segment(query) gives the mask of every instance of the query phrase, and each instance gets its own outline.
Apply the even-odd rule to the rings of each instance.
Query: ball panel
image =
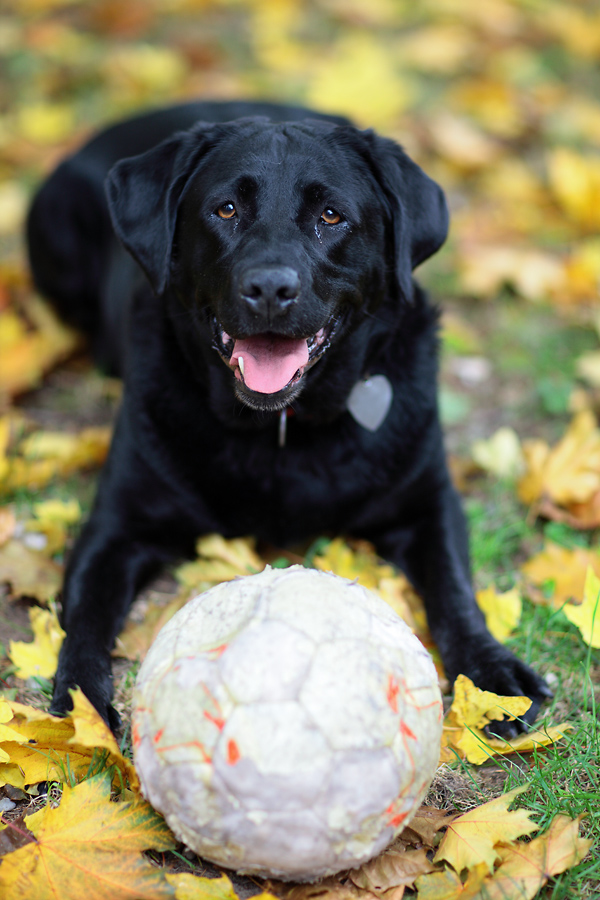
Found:
[[[397,712],[390,705],[387,698],[387,687],[388,675],[377,654],[370,652],[369,643],[357,638],[353,640],[337,640],[321,644],[318,648],[308,675],[300,693],[300,702],[322,731],[333,749],[370,749],[392,743],[398,727]]]
[[[309,667],[315,651],[315,643],[298,630],[281,621],[261,620],[253,622],[228,645],[218,661],[220,675],[229,692],[237,703],[252,703],[260,701],[275,701],[295,699]]]
[[[344,591],[340,591],[340,585],[329,574],[294,566],[284,570],[272,570],[278,573],[271,583],[271,589],[266,597],[265,615],[272,619],[284,621],[303,632],[315,641],[320,642],[346,636],[353,637],[367,632],[369,625],[369,615],[360,604],[350,602]],[[340,579],[340,584],[352,587],[352,583]]]
[[[332,758],[331,774],[322,795],[314,806],[314,811],[325,824],[330,831],[339,833],[338,840],[348,837],[360,829],[363,821],[375,815],[381,815],[397,797],[401,787],[397,763],[393,753],[389,748],[379,748],[378,750],[362,751],[337,751]]]
[[[215,749],[214,758],[215,787],[217,791],[222,783],[246,809],[301,809],[314,803],[325,782],[331,762],[330,748],[320,731],[314,725],[298,703],[285,701],[280,703],[259,703],[236,707],[224,728]]]

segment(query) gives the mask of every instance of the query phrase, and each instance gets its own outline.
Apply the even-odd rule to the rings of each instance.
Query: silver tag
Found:
[[[383,423],[391,407],[393,396],[393,389],[388,379],[382,375],[375,375],[358,382],[351,391],[347,402],[347,408],[357,423],[369,431],[376,431]]]

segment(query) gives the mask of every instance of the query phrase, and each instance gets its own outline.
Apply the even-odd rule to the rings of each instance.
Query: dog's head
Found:
[[[386,300],[397,304],[410,303],[413,294],[412,269],[440,248],[447,234],[447,211],[442,191],[394,142],[354,128],[321,121],[275,124],[266,119],[245,119],[223,124],[200,123],[190,131],[177,134],[143,155],[120,161],[107,179],[107,193],[115,232],[145,272],[156,294],[176,293],[191,314],[190,327],[212,332],[210,343],[231,371],[231,382],[239,399],[249,407],[266,411],[282,409],[293,401],[348,332]]]

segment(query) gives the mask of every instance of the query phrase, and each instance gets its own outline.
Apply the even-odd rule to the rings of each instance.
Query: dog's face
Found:
[[[442,193],[394,143],[351,128],[316,121],[279,125],[262,119],[248,119],[222,125],[200,125],[141,156],[118,164],[109,176],[108,193],[115,230],[146,272],[157,294],[171,289],[191,313],[203,347],[209,346],[230,370],[231,384],[240,402],[254,409],[276,411],[292,403],[338,343],[385,300],[410,302],[412,268],[437,249],[445,237],[447,221]]]

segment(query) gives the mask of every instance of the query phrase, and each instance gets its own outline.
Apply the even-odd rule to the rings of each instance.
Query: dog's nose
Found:
[[[254,267],[244,273],[240,281],[240,295],[253,312],[270,320],[283,314],[298,301],[300,290],[300,278],[297,270],[284,266]]]

